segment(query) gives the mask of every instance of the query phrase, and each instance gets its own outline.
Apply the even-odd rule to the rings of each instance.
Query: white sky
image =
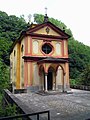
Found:
[[[34,13],[45,14],[45,9],[43,8],[47,7],[48,9],[47,13],[49,17],[52,17],[56,19],[60,20],[64,23],[65,23],[68,28],[70,28],[73,34],[75,39],[81,42],[82,42],[87,45],[90,46],[90,0],[0,0],[0,10],[5,12],[9,15],[14,15],[19,16],[23,14],[27,20],[27,16],[30,14],[32,14],[33,15]]]

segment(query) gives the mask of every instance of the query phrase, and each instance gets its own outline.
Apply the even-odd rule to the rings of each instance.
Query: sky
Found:
[[[0,11],[4,11],[5,12],[9,15],[15,15],[19,17],[20,15],[24,15],[26,20],[28,20],[28,15],[31,14],[33,16],[34,13],[43,14],[44,16],[45,12],[45,7],[47,7],[47,15],[54,18],[62,21],[67,27],[68,28],[70,28],[73,34],[74,38],[80,42],[81,42],[86,45],[90,46],[90,0],[0,0]],[[33,17],[31,20],[33,21]]]

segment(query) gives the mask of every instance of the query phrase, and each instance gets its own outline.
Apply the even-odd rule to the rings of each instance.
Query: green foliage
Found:
[[[0,35],[1,33],[0,37],[3,37],[7,40],[11,42],[12,41],[13,41],[19,37],[21,31],[25,29],[27,26],[27,24],[24,19],[22,15],[20,18],[19,18],[14,15],[12,15],[8,16],[5,12],[0,11]]]
[[[76,76],[76,79],[70,79],[70,84],[73,85],[79,85],[90,86],[90,64],[88,64],[85,68],[85,69],[81,71],[83,72],[79,74],[77,78]]]
[[[79,83],[78,79],[70,79],[70,85],[78,85]]]
[[[9,78],[10,73],[9,72],[9,63],[10,65],[9,59],[9,55],[12,43],[19,37],[21,31],[27,28],[27,23],[25,21],[23,16],[19,16],[21,17],[19,18],[14,15],[12,15],[8,16],[5,12],[0,11],[0,101],[1,101],[3,93],[3,89],[8,88],[10,83]],[[10,106],[10,105],[3,109],[2,107],[2,103],[0,103],[0,116],[1,114],[4,115],[10,115],[11,113],[11,116],[13,112],[14,114],[14,111],[15,107]]]
[[[20,113],[19,113],[16,105],[15,104],[11,105],[12,104],[4,105],[3,102],[3,96],[4,95],[0,96],[0,117],[6,117],[11,116],[20,115]],[[22,120],[22,118],[17,118],[17,120]]]
[[[70,66],[70,78],[75,79],[79,77],[79,76],[85,68],[86,66],[86,64],[87,66],[89,62],[90,64],[90,54],[89,56],[90,51],[90,47],[86,46],[83,44],[75,40],[73,39],[75,38],[71,38],[69,41],[69,48],[68,46],[69,50]]]
[[[14,106],[10,105],[10,104],[4,107],[0,104],[0,117],[11,116],[16,115],[17,114],[16,105],[12,105]]]
[[[83,85],[90,86],[90,63],[89,66],[88,64],[80,75],[79,80],[80,78],[80,83]]]
[[[16,105],[15,104],[11,105],[12,104],[4,105],[3,102],[3,96],[4,95],[0,96],[0,117],[6,117],[11,116],[20,115],[19,111],[18,110]],[[17,118],[17,120],[22,120],[22,118]]]
[[[17,113],[16,105],[15,104],[13,105],[8,104],[7,106],[3,106],[3,95],[1,96],[0,94],[0,117],[10,116],[18,114]]]
[[[5,64],[8,65],[9,65],[9,52],[12,44],[19,36],[21,31],[25,29],[27,26],[27,24],[24,19],[22,15],[20,18],[19,18],[14,15],[12,15],[8,16],[5,12],[0,11],[0,57]]]
[[[41,14],[35,14],[33,15],[34,19],[34,23],[35,21],[38,25],[39,24],[43,23],[44,19],[44,16]]]
[[[6,64],[5,66],[5,62],[4,64],[0,59],[0,93],[1,93],[4,91],[2,90],[9,87],[9,68]]]
[[[9,65],[9,50],[12,43],[12,42],[7,41],[5,37],[0,37],[0,57],[1,61],[8,65]]]

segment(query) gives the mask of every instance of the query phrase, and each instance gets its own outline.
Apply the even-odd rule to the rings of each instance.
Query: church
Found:
[[[12,84],[13,90],[24,89],[28,89],[31,91],[46,91],[44,92],[52,91],[56,91],[65,92],[69,90],[70,90],[69,79],[69,70],[68,51],[68,39],[70,36],[63,30],[62,30],[50,22],[49,22],[47,14],[45,14],[43,23],[41,24],[31,24],[29,28],[21,33],[20,37],[16,40],[12,46],[11,52],[10,55],[10,79]]]

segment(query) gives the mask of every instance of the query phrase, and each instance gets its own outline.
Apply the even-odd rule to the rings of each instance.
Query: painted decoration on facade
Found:
[[[57,55],[61,55],[62,54],[61,51],[61,44],[60,43],[56,43],[56,53]]]
[[[39,46],[38,45],[38,41],[33,41],[33,53],[37,54],[38,52]]]

